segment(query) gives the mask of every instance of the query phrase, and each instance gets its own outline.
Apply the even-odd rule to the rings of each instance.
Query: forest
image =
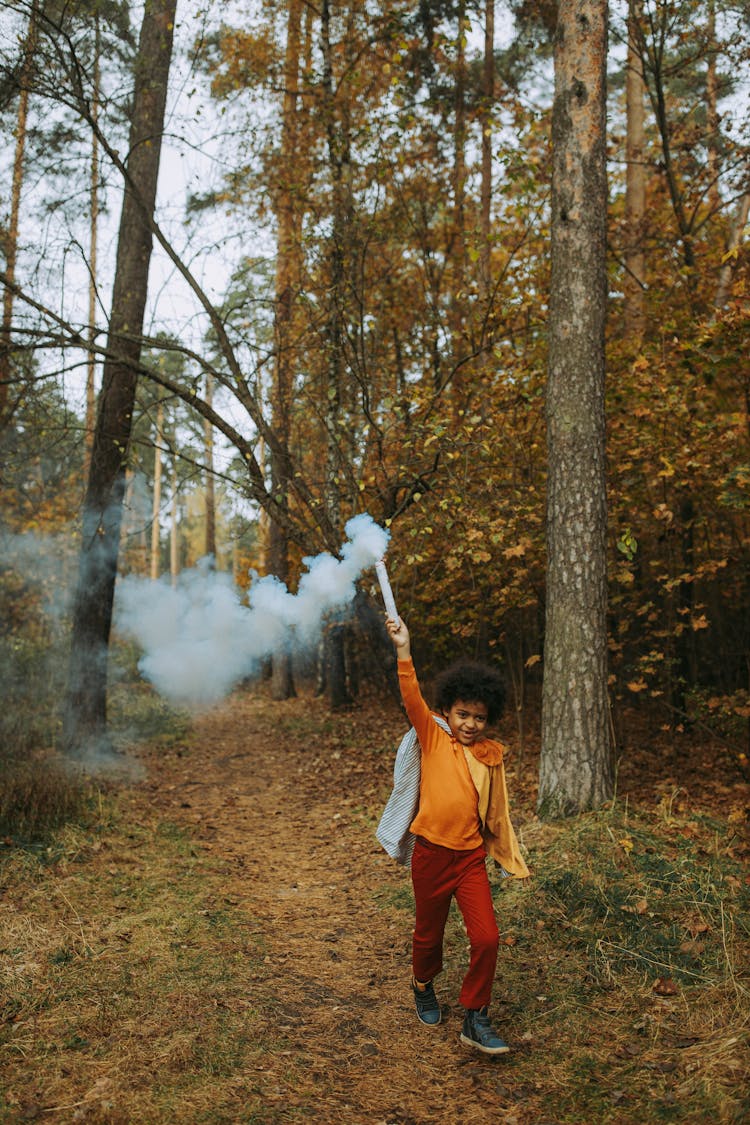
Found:
[[[131,752],[145,739],[149,775],[176,778],[183,765],[153,747],[192,746],[211,713],[195,707],[213,664],[228,664],[217,706],[277,708],[292,743],[306,707],[330,739],[367,717],[390,753],[396,743],[397,691],[373,557],[358,567],[345,599],[319,600],[314,631],[279,626],[315,586],[318,562],[348,567],[356,516],[382,532],[390,581],[426,683],[456,655],[499,665],[508,687],[505,727],[539,846],[615,808],[624,776],[642,798],[650,783],[701,784],[726,843],[735,890],[741,821],[746,817],[750,720],[750,388],[747,224],[750,210],[750,8],[745,0],[315,0],[141,0],[3,0],[0,6],[0,277],[3,299],[0,339],[0,828],[19,887],[21,856],[71,856],[58,832],[106,833],[103,804],[149,788]],[[727,1122],[741,1116],[735,1058],[699,1111]],[[176,1110],[151,1100],[124,1117],[85,1094],[86,1120],[168,1121]],[[172,699],[153,672],[164,635],[171,637],[188,686]],[[212,1116],[209,1104],[183,1120],[293,1120],[292,1109],[268,1109],[242,1118],[231,1098]],[[382,1121],[455,1121],[452,1111],[419,1112],[381,1105]],[[651,1121],[625,1096],[589,1120]],[[516,1122],[548,1121],[530,1092]],[[685,907],[688,942],[703,941],[703,921]],[[630,827],[617,826],[618,857],[631,860]],[[662,999],[680,975],[664,953]],[[27,1112],[61,1120],[40,1093]],[[177,634],[175,622],[200,618],[199,635]],[[727,939],[722,905],[705,926]],[[678,1095],[652,1120],[677,1120]],[[344,1093],[319,1120],[341,1120]],[[0,1121],[22,1111],[0,1095]],[[126,616],[137,600],[145,623],[135,629]]]

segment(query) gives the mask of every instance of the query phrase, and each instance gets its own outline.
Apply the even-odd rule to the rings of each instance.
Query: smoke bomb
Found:
[[[392,619],[396,622],[400,621],[386,567],[383,559],[380,559],[375,562],[375,568],[381,591],[384,604],[388,617]]]

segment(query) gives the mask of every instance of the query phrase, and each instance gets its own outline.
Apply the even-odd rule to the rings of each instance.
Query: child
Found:
[[[411,865],[416,911],[412,950],[412,987],[418,1019],[429,1027],[440,1023],[441,1015],[432,980],[442,969],[443,936],[451,900],[454,895],[462,914],[470,942],[470,962],[459,997],[466,1011],[460,1041],[492,1056],[510,1050],[491,1025],[487,1012],[495,971],[499,938],[485,861],[488,852],[506,872],[526,879],[529,873],[520,851],[509,816],[503,764],[503,745],[486,737],[486,729],[501,713],[504,701],[503,684],[495,670],[472,663],[457,664],[442,675],[437,684],[437,704],[445,721],[434,715],[422,697],[411,658],[409,633],[405,623],[388,618],[386,625],[398,655],[398,672],[402,697],[421,749],[418,808],[407,828],[415,837]],[[401,859],[408,862],[408,853],[400,843]]]

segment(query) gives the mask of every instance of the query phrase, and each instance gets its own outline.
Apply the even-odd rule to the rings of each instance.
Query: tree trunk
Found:
[[[92,135],[89,196],[90,200],[89,305],[88,316],[89,351],[87,361],[85,431],[84,446],[84,467],[83,478],[87,481],[90,470],[95,425],[96,403],[96,354],[94,345],[96,340],[98,245],[99,198],[99,142],[95,128]],[[101,37],[99,13],[95,12],[95,44],[93,86],[91,109],[92,122],[97,125],[99,113]]]
[[[323,0],[321,11],[321,43],[323,59],[323,107],[326,130],[327,153],[332,185],[331,235],[329,245],[329,291],[326,315],[326,358],[328,378],[326,413],[327,448],[324,491],[326,513],[330,524],[340,539],[342,522],[342,493],[343,463],[341,443],[345,436],[341,421],[344,406],[346,270],[351,260],[352,196],[350,126],[346,91],[334,90],[333,55],[331,40],[331,3]],[[333,708],[349,701],[346,685],[344,639],[344,626],[333,621],[326,630],[323,658],[325,662],[323,676],[329,702]],[[353,38],[347,37],[347,49],[352,48]]]
[[[127,464],[151,254],[153,221],[176,5],[176,0],[146,0],[137,59],[125,189],[119,233],[109,332],[87,490],[84,504],[79,576],[73,610],[71,661],[63,728],[64,752],[81,758],[110,749],[106,725],[107,664]]]
[[[643,245],[645,208],[644,120],[645,90],[642,68],[640,22],[642,11],[642,0],[630,0],[628,20],[628,44],[626,82],[626,231],[624,297],[624,326],[627,337],[637,344],[641,342],[645,326],[644,292],[645,278],[645,257]]]
[[[707,199],[710,210],[714,213],[720,209],[719,178],[720,167],[719,152],[719,120],[717,102],[718,98],[717,57],[718,52],[715,28],[715,0],[708,0],[707,14],[708,20],[707,32],[708,44],[708,55],[706,79],[707,161],[708,184]]]
[[[347,684],[346,645],[347,626],[339,621],[329,625],[325,635],[325,684],[328,701],[332,709],[343,707],[352,703]]]
[[[343,406],[344,350],[345,333],[344,312],[346,302],[345,279],[350,221],[352,217],[351,190],[350,138],[345,97],[335,97],[331,35],[331,6],[329,0],[322,0],[321,33],[323,64],[323,105],[326,130],[327,154],[332,184],[331,235],[329,245],[329,268],[330,274],[328,304],[326,312],[326,354],[328,378],[326,411],[327,455],[325,486],[325,508],[330,523],[340,539],[342,521],[341,462],[340,447],[343,431],[340,423]]]
[[[494,48],[494,18],[495,0],[485,0],[485,32],[483,78],[483,102],[481,118],[482,135],[481,162],[481,241],[480,254],[482,281],[485,299],[489,300],[492,288],[491,265],[491,211],[492,189],[492,133],[494,102],[494,79],[495,71]]]
[[[172,587],[176,586],[179,572],[179,533],[178,510],[178,485],[176,457],[173,453],[172,478],[171,482],[172,490],[170,540],[170,577]]]
[[[277,238],[275,342],[275,365],[272,398],[273,428],[278,440],[278,450],[271,455],[272,491],[286,514],[289,501],[288,465],[289,459],[291,401],[294,373],[291,349],[291,330],[295,295],[299,285],[299,209],[295,202],[297,197],[295,167],[299,159],[297,148],[297,113],[301,26],[301,0],[289,0],[285,57],[280,169],[281,177],[276,190]],[[281,522],[272,521],[269,530],[269,571],[286,584],[289,582],[289,538]],[[273,655],[271,685],[272,698],[280,701],[296,695],[290,651],[285,649]]]
[[[160,569],[160,522],[162,471],[162,463],[161,448],[163,437],[163,418],[164,408],[161,401],[157,408],[156,436],[154,454],[154,482],[152,512],[150,559],[150,576],[153,581],[159,577]]]
[[[0,426],[4,422],[8,406],[8,392],[12,371],[11,357],[12,345],[13,292],[12,285],[15,280],[15,271],[18,243],[20,205],[27,131],[29,84],[37,38],[37,4],[35,0],[31,7],[24,49],[24,58],[21,70],[19,100],[16,127],[15,148],[12,177],[9,222],[5,239],[6,275],[8,283],[5,287],[3,295],[2,326],[0,330]]]
[[[216,525],[215,487],[214,468],[214,443],[213,428],[209,420],[205,417],[204,422],[205,454],[206,467],[205,480],[205,554],[213,560],[214,568],[217,564]],[[206,402],[213,409],[213,377],[207,373],[206,378]]]
[[[465,0],[459,0],[455,74],[452,186],[453,202],[453,229],[451,234],[453,267],[453,286],[450,309],[451,353],[451,398],[456,422],[460,422],[466,398],[464,373],[461,361],[465,352],[464,327],[464,317],[466,277],[466,225],[465,221],[466,171],[466,85],[467,81],[465,41],[468,28]]]
[[[605,422],[604,417],[604,338],[606,295],[606,215],[607,209],[605,79],[607,11],[606,0],[561,0],[555,44],[555,92],[553,109],[552,260],[549,324],[549,364],[547,398],[548,450],[547,534],[548,564],[539,807],[541,815],[567,815],[599,805],[613,794],[613,773],[607,694],[607,623]]]

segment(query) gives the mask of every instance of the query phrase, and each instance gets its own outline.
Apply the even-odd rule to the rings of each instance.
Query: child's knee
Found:
[[[487,953],[497,953],[499,946],[499,932],[496,924],[483,927],[473,933],[470,938],[471,945],[476,952]]]

